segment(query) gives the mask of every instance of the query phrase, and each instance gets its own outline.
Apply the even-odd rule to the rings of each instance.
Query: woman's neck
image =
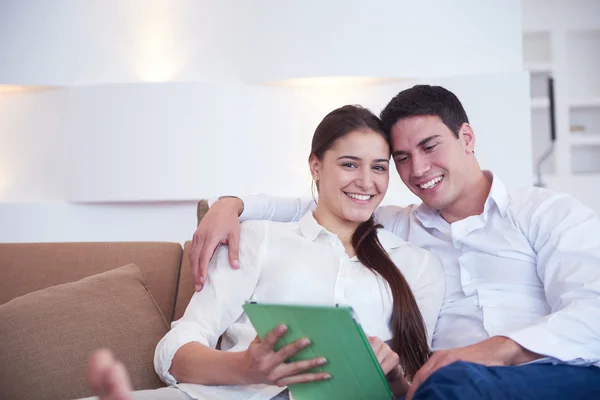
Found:
[[[323,206],[317,205],[316,209],[313,214],[316,221],[328,231],[336,235],[343,244],[347,254],[351,257],[355,255],[355,252],[352,245],[352,237],[357,228],[360,223],[342,219],[330,212]]]

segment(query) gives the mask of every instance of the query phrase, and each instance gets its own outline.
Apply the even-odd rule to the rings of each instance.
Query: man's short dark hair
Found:
[[[401,119],[416,116],[438,116],[442,121],[454,134],[458,139],[460,129],[463,123],[468,123],[468,117],[459,99],[450,91],[440,86],[420,85],[416,85],[409,89],[402,91],[395,96],[381,112],[380,117],[387,131],[391,131],[392,126]]]

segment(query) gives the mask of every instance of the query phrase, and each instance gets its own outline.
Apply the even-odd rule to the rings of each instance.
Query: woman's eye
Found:
[[[352,168],[356,168],[356,164],[352,163],[345,163],[341,165],[344,167]]]
[[[381,165],[376,165],[378,166],[374,166],[374,169],[378,171],[384,172],[388,170],[387,169],[385,166]]]

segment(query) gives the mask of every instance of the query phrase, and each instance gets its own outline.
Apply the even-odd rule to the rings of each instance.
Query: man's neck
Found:
[[[460,198],[450,207],[442,211],[441,212],[441,216],[450,224],[474,215],[479,215],[483,213],[485,203],[490,193],[492,182],[481,170],[480,173],[471,181],[467,183],[463,189]]]

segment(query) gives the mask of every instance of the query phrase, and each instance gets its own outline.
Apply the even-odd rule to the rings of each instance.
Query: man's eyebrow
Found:
[[[434,135],[429,137],[428,137],[422,140],[418,143],[418,147],[421,147],[428,143],[430,141],[436,138],[442,136],[440,135]]]
[[[441,137],[441,135],[433,135],[431,136],[426,138],[422,140],[418,143],[417,147],[421,147],[425,146],[428,142],[436,138]],[[400,156],[405,156],[409,155],[409,152],[402,150],[397,150],[392,152],[392,158],[396,158]]]

